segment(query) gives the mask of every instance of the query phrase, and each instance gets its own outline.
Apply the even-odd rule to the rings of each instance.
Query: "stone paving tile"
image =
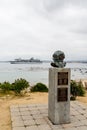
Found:
[[[53,125],[52,122],[47,118],[49,117],[46,117],[44,118],[49,126],[50,126],[51,130],[64,130],[63,126],[61,125]]]
[[[43,115],[41,114],[39,115],[32,115],[33,119],[36,119],[34,120],[38,119],[43,118]]]
[[[77,130],[87,130],[87,126],[79,126],[81,127],[77,127]]]
[[[38,128],[40,130],[52,130],[50,126],[47,124],[43,124],[45,125],[39,125]]]
[[[83,120],[81,120],[81,124],[86,125],[87,127],[87,119]]]
[[[23,127],[24,125],[23,121],[16,121],[14,122],[13,120],[12,125],[12,127]]]
[[[82,120],[86,119],[86,117],[80,114],[80,115],[74,117],[77,118],[78,120]]]
[[[63,130],[65,129],[61,126],[63,125],[53,125],[51,126],[52,130]]]
[[[20,107],[19,110],[19,111],[23,112],[21,111],[28,111],[30,109],[26,107],[24,108]]]
[[[73,127],[64,129],[65,130],[79,130],[77,128]],[[59,130],[60,130],[60,129],[59,128]],[[84,129],[83,128],[83,130],[84,130]]]
[[[23,115],[21,116],[22,120],[32,120],[33,118],[33,117],[29,115],[30,116],[26,115]]]
[[[11,116],[20,116],[20,112],[18,111],[12,111],[11,114]]]
[[[43,109],[39,111],[41,112],[39,113],[44,114],[48,114],[48,110],[45,110]]]
[[[22,120],[21,116],[12,116],[11,118],[12,122],[18,121],[22,121]]]
[[[38,110],[34,110],[30,111],[30,114],[35,115],[39,115],[40,113],[40,111]]]
[[[80,121],[75,117],[75,116],[71,116],[70,120],[71,122],[72,123]]]
[[[37,125],[41,125],[46,124],[48,123],[42,118],[38,118],[40,119],[36,119],[35,122]]]
[[[14,106],[14,105],[10,107],[11,116],[12,126],[12,130],[87,130],[87,106],[80,103],[81,102],[75,101],[73,102],[71,102],[70,110],[71,114],[70,112],[71,123],[69,124],[53,125],[49,119],[48,118],[48,109],[47,107],[49,106],[45,105],[36,104],[30,105],[20,105]]]
[[[77,111],[73,111],[73,114],[71,111],[71,115],[76,115],[74,116],[79,115],[79,112]]]
[[[26,127],[26,130],[39,130],[38,126],[28,126],[30,127]],[[41,128],[41,130],[42,130],[42,129]],[[44,130],[45,130],[45,129],[44,128]]]
[[[26,130],[26,128],[24,127],[15,127],[11,130]]]
[[[19,112],[19,108],[11,108],[11,112]]]
[[[35,121],[33,120],[24,120],[24,125],[25,127],[29,126],[33,126],[36,125]]]
[[[68,128],[72,128],[73,127],[72,123],[68,123],[70,124],[62,124],[62,128],[67,129]],[[61,126],[61,125],[60,124],[60,126]]]
[[[19,115],[26,116],[28,115],[29,117],[30,113],[29,111],[23,111],[19,113],[21,114]]]

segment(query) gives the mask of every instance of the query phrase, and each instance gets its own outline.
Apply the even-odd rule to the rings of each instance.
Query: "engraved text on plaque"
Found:
[[[58,72],[58,85],[68,85],[68,72]]]
[[[57,88],[57,101],[59,102],[63,101],[67,101],[68,99],[68,88]]]

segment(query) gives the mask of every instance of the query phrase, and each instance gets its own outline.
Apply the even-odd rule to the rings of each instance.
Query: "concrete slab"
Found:
[[[31,105],[19,105],[15,106],[15,105],[10,107],[11,116],[12,126],[12,130],[87,130],[87,106],[77,101],[71,101],[70,110],[71,110],[70,113],[70,118],[71,122],[68,124],[64,124],[56,125],[52,124],[50,120],[48,118],[48,107],[47,103],[46,105],[35,104]]]

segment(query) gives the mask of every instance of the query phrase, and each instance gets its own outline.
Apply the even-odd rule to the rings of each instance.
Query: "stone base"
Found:
[[[48,100],[49,98],[48,107],[48,116],[52,123],[57,125],[60,124],[70,123],[70,69],[64,68],[50,68],[49,71],[49,96]],[[59,72],[64,72],[67,73],[68,77],[67,77],[68,79],[68,83],[67,81],[65,86],[65,84],[61,85],[59,84],[62,84],[57,82],[59,82],[58,75]],[[67,90],[66,94],[65,91],[65,90]],[[57,91],[62,90],[59,92]],[[63,77],[66,78],[66,77],[67,76]],[[63,74],[65,73],[61,73]],[[63,89],[63,93],[62,91]],[[64,96],[65,94],[65,98]],[[64,79],[63,80],[64,82]],[[63,94],[60,94],[61,93]]]
[[[51,110],[50,107],[48,113],[49,121],[50,119],[52,123],[56,125],[61,124],[70,123],[70,108],[69,110],[70,104],[68,103],[57,103],[59,104],[55,106],[57,107],[53,109],[55,110]]]

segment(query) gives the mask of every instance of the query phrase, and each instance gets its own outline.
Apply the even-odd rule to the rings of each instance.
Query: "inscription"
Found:
[[[68,85],[68,72],[58,72],[58,85]]]
[[[57,88],[57,100],[58,102],[67,101],[68,99],[68,88]]]

